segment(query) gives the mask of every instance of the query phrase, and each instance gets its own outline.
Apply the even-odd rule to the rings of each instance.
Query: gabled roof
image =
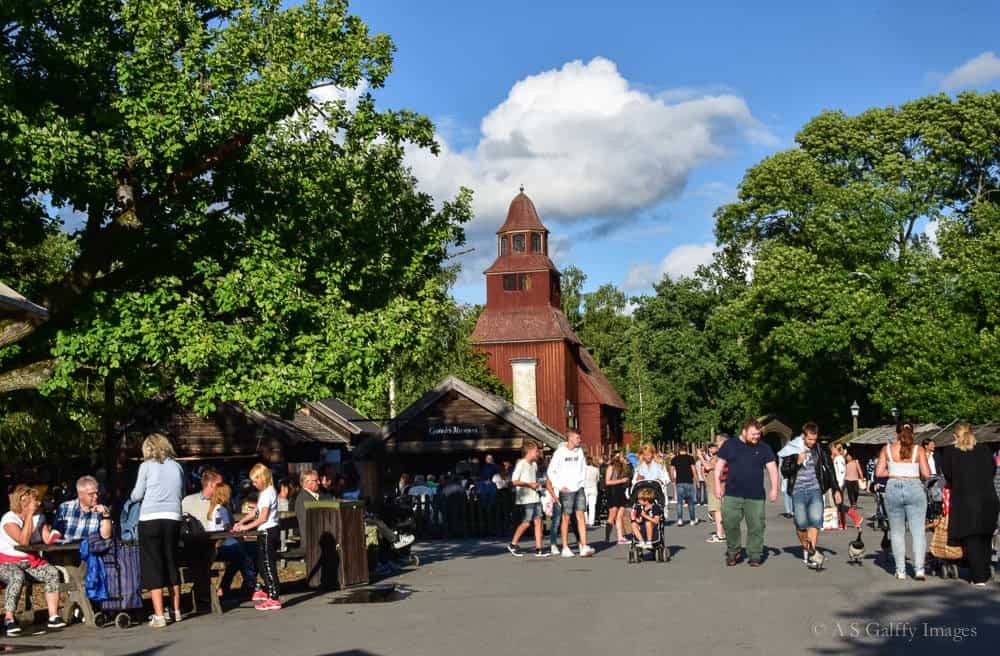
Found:
[[[880,445],[889,443],[890,439],[895,437],[896,433],[896,424],[888,424],[868,429],[859,429],[857,439],[851,439],[853,432],[835,441],[841,443],[856,445]],[[927,423],[925,424],[915,424],[913,427],[915,435],[921,433],[928,431],[939,429],[940,427],[933,423]]]
[[[336,423],[352,435],[360,436],[375,435],[381,433],[381,427],[375,422],[364,416],[351,406],[334,396],[326,399],[308,403],[307,407],[321,415],[325,418]]]
[[[437,386],[425,394],[386,425],[382,431],[382,439],[388,439],[409,423],[418,417],[439,400],[451,392],[455,392],[511,424],[545,446],[554,450],[564,441],[563,436],[531,414],[499,397],[484,391],[453,376],[449,376]]]
[[[972,427],[973,432],[978,442],[989,443],[995,443],[1000,442],[1000,423],[993,422]],[[949,446],[954,444],[954,436],[953,431],[948,429],[956,422],[952,422],[946,429],[939,430],[929,434],[915,434],[915,440],[921,442],[925,439],[933,439],[939,447]]]
[[[497,232],[498,235],[506,232],[530,230],[534,231],[549,232],[540,220],[534,205],[530,198],[524,193],[522,188],[520,193],[513,199],[509,207],[505,222]]]
[[[588,350],[580,346],[579,352],[582,365],[581,372],[601,404],[625,410],[626,406],[624,401],[604,375]]]
[[[486,308],[482,313],[471,336],[471,341],[476,344],[509,342],[567,340],[575,345],[580,343],[567,318],[560,309],[548,305],[517,308],[497,309]]]
[[[484,273],[488,275],[519,272],[542,271],[559,271],[547,255],[540,253],[518,253],[499,256],[494,262]]]
[[[42,320],[47,319],[49,314],[47,309],[29,301],[23,296],[2,282],[0,282],[0,313],[20,315],[27,315],[34,318]]]

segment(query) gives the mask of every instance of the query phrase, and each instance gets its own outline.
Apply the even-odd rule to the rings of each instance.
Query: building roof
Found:
[[[361,414],[354,408],[338,398],[332,397],[309,403],[307,407],[319,413],[324,417],[340,424],[350,433],[357,436],[379,435],[381,431],[381,426]]]
[[[495,274],[536,271],[559,271],[547,255],[540,253],[519,253],[499,256],[494,262],[484,273],[488,275]]]
[[[588,350],[581,346],[579,350],[582,365],[581,370],[585,379],[601,404],[625,410],[626,406],[624,401],[604,375]]]
[[[506,232],[530,230],[534,231],[549,232],[540,220],[534,205],[530,198],[524,194],[522,186],[521,191],[512,201],[509,207],[506,220],[496,234],[501,234]]]
[[[888,424],[872,428],[859,428],[857,439],[852,439],[853,433],[849,433],[834,442],[838,443],[857,445],[880,445],[889,443],[891,439],[895,437],[896,433],[896,424]],[[941,429],[939,426],[933,423],[927,423],[925,424],[916,424],[913,426],[915,435],[929,431]]]
[[[383,428],[382,435],[384,439],[388,439],[406,425],[418,417],[440,399],[453,391],[473,402],[522,431],[548,448],[555,450],[564,440],[563,436],[531,414],[500,397],[493,395],[454,376],[450,376],[425,394],[391,421]]]
[[[2,282],[0,282],[0,314],[12,314],[20,316],[24,315],[41,320],[47,319],[49,314],[47,309],[29,301],[23,296]]]
[[[507,342],[567,340],[575,344],[581,344],[579,340],[562,311],[549,305],[517,308],[499,309],[486,308],[481,314],[471,337],[472,342],[477,344]]]
[[[993,422],[972,427],[977,442],[992,443],[1000,442],[1000,423]],[[921,442],[925,439],[933,439],[939,447],[949,446],[954,444],[954,434],[950,429],[955,422],[952,422],[948,427],[928,434],[915,434],[916,440]]]

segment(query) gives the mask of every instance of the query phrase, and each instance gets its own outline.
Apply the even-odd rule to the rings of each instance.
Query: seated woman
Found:
[[[218,595],[222,596],[228,592],[237,571],[243,575],[242,590],[247,597],[253,594],[256,575],[251,556],[247,552],[242,542],[234,538],[229,538],[223,542],[218,551],[218,560],[227,563],[218,591]],[[230,530],[234,523],[229,507],[231,496],[231,489],[227,483],[221,483],[216,486],[212,496],[207,518],[210,531]]]
[[[60,629],[66,625],[58,614],[60,575],[56,568],[38,557],[21,552],[17,547],[29,545],[38,536],[46,544],[54,540],[51,530],[44,522],[44,518],[38,514],[40,503],[36,490],[23,484],[16,486],[10,497],[10,510],[0,518],[0,581],[7,585],[4,594],[4,628],[7,636],[19,635],[21,630],[14,616],[26,577],[44,584],[45,596],[49,616],[48,629]]]

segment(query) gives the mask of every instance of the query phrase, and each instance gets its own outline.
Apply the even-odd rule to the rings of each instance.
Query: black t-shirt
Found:
[[[694,476],[691,468],[695,463],[694,458],[688,454],[681,454],[674,457],[671,461],[671,465],[676,471],[676,479],[675,483],[683,483],[694,484]]]
[[[634,504],[631,513],[632,521],[644,521],[639,519],[644,512],[652,517],[659,517],[662,519],[664,515],[663,509],[658,502],[654,501],[648,510],[643,509],[642,505],[638,502]]]

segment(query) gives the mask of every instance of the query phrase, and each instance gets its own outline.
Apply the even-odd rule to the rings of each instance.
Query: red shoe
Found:
[[[276,599],[268,599],[256,605],[255,608],[262,611],[280,610],[282,608],[282,604],[280,600]]]
[[[268,600],[268,596],[266,592],[258,588],[253,594],[251,598],[253,602],[262,602]]]

